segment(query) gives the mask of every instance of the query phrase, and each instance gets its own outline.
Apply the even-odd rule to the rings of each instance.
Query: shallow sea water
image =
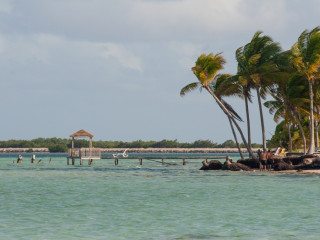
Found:
[[[23,164],[13,164],[12,161],[17,159],[17,154],[0,155],[0,239],[180,239],[320,239],[320,190],[320,175],[303,175],[273,174],[254,172],[200,171],[201,160],[188,161],[184,167],[179,160],[177,165],[163,165],[159,162],[144,160],[141,167],[138,160],[120,159],[116,167],[113,160],[95,160],[92,166],[84,165],[80,167],[77,161],[75,166],[66,165],[66,156],[61,154],[47,155],[37,154],[37,160],[42,159],[44,164],[30,164],[30,155],[24,154]],[[153,155],[156,156],[182,156],[175,154]],[[146,154],[132,154],[129,156],[146,156]],[[209,156],[214,154],[201,154]],[[48,164],[51,156],[52,162]]]

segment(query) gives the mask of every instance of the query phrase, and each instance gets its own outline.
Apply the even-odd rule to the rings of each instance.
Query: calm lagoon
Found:
[[[131,161],[130,156],[188,156],[173,154],[130,154],[129,159],[119,160],[119,165],[115,166],[113,160],[95,160],[92,166],[84,165],[79,167],[79,162],[74,166],[66,164],[66,154],[37,154],[37,160],[42,159],[44,164],[30,164],[30,154],[24,154],[23,164],[12,164],[19,154],[1,154],[0,159],[0,239],[320,239],[320,175],[312,175],[273,174],[256,172],[202,171],[198,170],[202,165],[200,160],[187,161],[187,165],[183,166],[179,160],[177,165],[163,165],[159,162],[144,160],[141,167],[137,159]],[[234,160],[239,157],[234,154],[230,154]],[[208,156],[213,156],[214,154],[201,154]],[[48,164],[51,156],[52,162]],[[215,154],[220,156],[225,154]]]

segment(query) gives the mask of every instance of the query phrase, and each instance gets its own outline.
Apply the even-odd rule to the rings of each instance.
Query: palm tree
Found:
[[[221,91],[221,90],[225,84],[224,84],[227,80],[231,78],[231,75],[227,74],[223,74],[221,75],[217,75],[216,79],[215,80],[211,82],[211,87],[215,94],[221,101],[234,117],[239,120],[242,121],[241,117],[240,117],[228,103],[221,98],[224,96],[228,96],[226,93],[228,89],[230,90],[232,86],[230,87],[226,89],[223,89],[226,91]],[[242,154],[239,142],[235,131],[233,125],[231,118],[228,115],[228,118],[231,128],[239,153],[241,157],[241,159],[244,159]],[[248,145],[251,149],[251,144],[248,143]],[[255,156],[251,156],[250,154],[250,157],[255,158]],[[235,93],[236,89],[234,89],[233,93]],[[231,93],[232,91],[232,90],[230,91]]]
[[[293,55],[291,51],[286,51],[277,55],[274,60],[276,64],[279,71],[267,75],[268,79],[274,84],[267,87],[269,92],[274,99],[275,100],[268,101],[264,104],[268,109],[269,107],[269,111],[272,115],[274,112],[274,118],[275,122],[278,122],[280,118],[284,118],[284,127],[287,126],[288,130],[290,145],[292,148],[291,137],[291,124],[298,124],[299,129],[302,137],[304,149],[304,153],[306,153],[306,140],[304,130],[301,123],[300,119],[300,115],[309,115],[309,112],[305,105],[309,102],[307,89],[305,84],[305,80],[301,76],[301,74],[297,73],[295,69],[292,64]]]
[[[310,116],[309,124],[310,132],[310,138],[309,145],[308,154],[314,153],[315,144],[314,141],[314,115],[313,86],[316,80],[318,80],[320,76],[320,28],[317,27],[310,31],[306,30],[299,36],[298,40],[292,47],[292,52],[294,56],[294,65],[299,73],[308,81],[309,88]]]
[[[252,96],[250,92],[250,82],[246,81],[246,79],[240,76],[236,75],[235,75],[225,79],[218,79],[218,80],[216,84],[216,90],[215,92],[217,96],[236,96],[242,99],[244,99],[246,112],[247,124],[248,145],[251,149],[251,136],[249,110],[248,102],[252,102]]]
[[[236,127],[240,134],[243,142],[245,144],[249,154],[253,156],[251,149],[250,149],[244,136],[241,129],[237,123],[234,115],[232,115],[223,102],[216,96],[214,92],[210,86],[213,80],[217,79],[219,77],[218,72],[223,69],[223,66],[226,62],[224,58],[219,54],[213,55],[212,53],[208,55],[203,54],[197,59],[196,64],[192,69],[193,72],[197,78],[198,82],[191,83],[181,89],[180,94],[182,96],[191,91],[198,88],[205,89],[210,93],[217,103],[222,110],[229,118]]]
[[[306,153],[306,140],[303,128],[299,118],[298,109],[305,113],[305,111],[301,107],[294,105],[294,101],[296,104],[300,98],[300,103],[305,101],[296,95],[301,93],[299,88],[288,88],[290,82],[287,81],[287,77],[283,74],[282,79],[279,74],[279,76],[277,81],[274,86],[270,89],[270,93],[274,100],[271,100],[264,103],[265,107],[269,108],[269,112],[274,115],[274,121],[278,123],[281,118],[285,119],[284,120],[284,126],[288,126],[289,141],[290,151],[292,151],[291,133],[290,129],[291,123],[297,123],[299,127],[302,136],[304,149],[304,153]],[[292,96],[293,90],[297,90],[293,93],[297,96]]]
[[[237,75],[246,86],[250,89],[255,89],[257,93],[257,97],[258,101],[260,114],[262,135],[263,147],[266,151],[266,142],[264,122],[262,107],[261,98],[265,98],[266,94],[266,88],[269,84],[273,84],[268,81],[267,75],[275,72],[278,70],[276,65],[272,60],[280,53],[281,49],[278,43],[273,42],[273,40],[268,36],[259,36],[263,33],[259,31],[254,34],[254,35],[251,41],[243,47],[240,47],[236,52],[236,58],[238,62],[238,70]]]

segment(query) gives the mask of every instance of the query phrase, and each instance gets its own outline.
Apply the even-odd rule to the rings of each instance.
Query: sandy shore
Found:
[[[7,153],[24,152],[28,152],[28,150],[32,149],[34,153],[35,152],[49,152],[49,149],[47,148],[0,148],[0,153]]]
[[[316,169],[312,170],[305,170],[301,171],[293,170],[277,171],[271,171],[271,173],[278,174],[320,174],[320,169]]]

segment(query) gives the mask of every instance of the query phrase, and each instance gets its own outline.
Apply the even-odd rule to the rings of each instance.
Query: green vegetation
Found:
[[[238,65],[237,74],[217,74],[222,69],[226,61],[221,54],[202,54],[197,60],[195,66],[191,69],[199,82],[189,84],[180,90],[180,95],[184,96],[188,92],[198,88],[207,90],[228,118],[236,143],[239,147],[237,136],[233,128],[234,125],[250,155],[253,156],[251,149],[253,145],[251,141],[250,116],[248,104],[252,102],[252,90],[256,93],[260,114],[263,150],[267,149],[267,144],[262,107],[262,100],[269,96],[274,99],[265,102],[264,106],[268,108],[270,113],[274,115],[274,121],[278,123],[274,136],[268,143],[269,147],[286,147],[290,151],[301,149],[306,153],[307,145],[309,154],[314,153],[315,147],[319,149],[319,139],[318,132],[320,120],[320,26],[310,31],[306,30],[299,36],[297,41],[290,50],[283,51],[278,43],[274,42],[271,37],[264,35],[260,31],[256,32],[250,42],[236,50],[235,54]],[[244,100],[246,112],[247,130],[247,140],[237,123],[241,118],[225,100],[226,97],[239,97]]]
[[[228,140],[221,144],[215,143],[209,140],[198,140],[192,143],[180,143],[176,140],[149,141],[138,140],[138,141],[129,142],[117,141],[93,141],[93,146],[97,148],[232,148],[237,146],[232,140]],[[49,148],[49,152],[67,152],[67,149],[71,147],[71,139],[49,138],[39,138],[31,140],[16,140],[0,141],[0,148],[29,148],[32,153],[32,148]],[[89,145],[89,140],[75,140],[75,148],[88,147]]]

